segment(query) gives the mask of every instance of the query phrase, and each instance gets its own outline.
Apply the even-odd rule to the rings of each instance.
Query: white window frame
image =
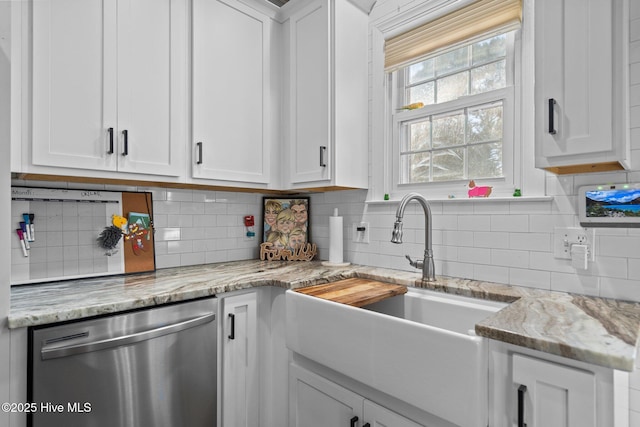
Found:
[[[404,99],[406,86],[404,82],[403,68],[389,74],[388,97],[393,106],[392,111],[392,149],[393,153],[391,166],[392,174],[392,188],[398,191],[399,188],[420,188],[426,186],[434,188],[441,187],[458,187],[467,185],[468,180],[477,178],[475,176],[468,179],[417,183],[400,183],[400,177],[404,172],[401,167],[400,155],[403,136],[401,130],[403,123],[431,116],[463,109],[475,106],[499,101],[503,101],[503,128],[502,149],[503,173],[502,177],[483,179],[482,182],[488,181],[497,182],[506,180],[513,175],[513,166],[515,162],[513,146],[515,138],[514,132],[515,110],[513,89],[515,77],[514,63],[515,33],[511,32],[507,34],[507,46],[505,70],[506,80],[506,87],[479,94],[465,96],[455,100],[426,106],[422,108],[408,111],[398,109],[401,105],[409,104],[409,100]]]
[[[447,200],[451,194],[457,198],[466,197],[468,181],[398,184],[399,152],[394,152],[394,123],[393,118],[397,101],[389,97],[391,85],[397,84],[389,73],[384,72],[384,41],[464,6],[475,0],[426,0],[420,4],[405,11],[401,10],[377,18],[373,14],[370,28],[372,45],[371,56],[371,164],[369,201],[382,200],[384,195],[389,194],[392,200],[399,199],[408,192],[417,192],[431,199]],[[513,144],[508,148],[509,152],[503,152],[503,178],[481,179],[477,184],[493,186],[491,198],[511,198],[515,188],[519,188],[524,196],[543,196],[545,192],[545,173],[534,167],[534,87],[533,0],[523,0],[523,27],[515,33],[513,70],[514,82],[511,88],[512,95],[507,95],[514,107],[509,109],[513,114],[512,124],[504,129],[506,140],[507,134],[512,135]],[[508,155],[511,162],[505,161]]]

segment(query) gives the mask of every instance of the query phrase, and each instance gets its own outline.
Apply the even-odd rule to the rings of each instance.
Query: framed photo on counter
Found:
[[[263,197],[263,231],[262,243],[268,242],[273,243],[274,249],[287,249],[294,250],[304,245],[310,241],[309,233],[310,229],[309,214],[309,197],[297,197],[285,198]]]

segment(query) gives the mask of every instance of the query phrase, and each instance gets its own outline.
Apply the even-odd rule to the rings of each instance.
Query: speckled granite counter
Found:
[[[338,268],[322,266],[321,262],[268,262],[251,260],[158,270],[153,273],[59,282],[48,284],[12,287],[8,326],[12,328],[40,325],[209,296],[231,291],[262,286],[274,286],[293,289],[355,277],[361,277],[411,286],[426,287],[443,292],[513,303],[476,325],[476,332],[482,336],[570,358],[630,372],[634,366],[640,334],[640,304],[537,290],[455,278],[438,277],[438,282],[422,286],[419,273],[354,265]]]

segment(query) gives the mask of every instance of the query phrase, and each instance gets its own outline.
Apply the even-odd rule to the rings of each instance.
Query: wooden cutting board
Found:
[[[356,278],[351,278],[331,283],[319,285],[298,289],[296,292],[356,307],[361,307],[367,305],[392,297],[403,294],[407,292],[407,286],[386,283],[368,279]]]

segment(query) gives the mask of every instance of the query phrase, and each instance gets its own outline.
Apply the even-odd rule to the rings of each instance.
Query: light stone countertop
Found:
[[[636,303],[455,278],[441,277],[434,283],[421,283],[419,272],[410,272],[366,266],[325,267],[319,261],[299,262],[249,260],[165,269],[150,273],[56,282],[45,284],[14,286],[11,292],[11,307],[8,319],[9,329],[48,324],[221,294],[227,292],[261,286],[273,286],[292,289],[332,282],[351,277],[359,277],[412,286],[421,287],[448,293],[512,303],[476,325],[476,333],[482,336],[533,349],[611,368],[629,371],[634,369],[640,335],[640,303]]]

